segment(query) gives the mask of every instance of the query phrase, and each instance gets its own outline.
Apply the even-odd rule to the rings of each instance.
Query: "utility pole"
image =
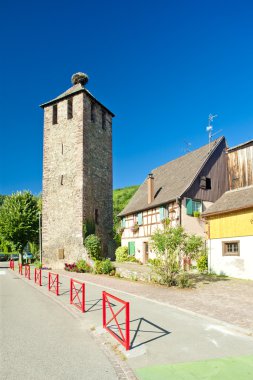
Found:
[[[39,243],[40,259],[40,263],[42,266],[42,228],[41,230],[42,224],[42,215],[40,211],[39,212]]]

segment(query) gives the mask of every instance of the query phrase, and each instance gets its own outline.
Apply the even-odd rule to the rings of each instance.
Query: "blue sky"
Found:
[[[0,27],[1,36],[0,85],[1,144],[0,165],[0,193],[5,194],[28,188],[35,193],[41,192],[43,112],[38,105],[61,93],[71,86],[70,78],[73,73],[83,70],[91,77],[87,87],[95,97],[116,114],[113,127],[114,188],[141,183],[151,169],[185,153],[186,141],[194,149],[208,142],[206,127],[209,113],[218,113],[213,126],[216,131],[221,129],[231,146],[253,139],[253,1],[148,0],[68,1],[14,1],[1,4]]]

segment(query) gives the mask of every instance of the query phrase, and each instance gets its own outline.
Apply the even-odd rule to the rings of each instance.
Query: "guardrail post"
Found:
[[[59,296],[59,274],[57,274],[56,277],[57,284],[56,285],[56,295]]]
[[[105,291],[103,291],[102,294],[102,302],[103,318],[103,328],[107,327],[106,326],[106,308],[105,295]]]
[[[103,308],[102,312],[103,314],[103,327],[117,340],[124,346],[126,350],[130,350],[130,308],[129,303],[113,295],[104,291],[102,292]],[[122,330],[122,329],[118,320],[118,315],[122,312],[124,312],[125,320],[125,335]],[[110,299],[114,300],[118,302],[122,305],[118,311],[114,312],[111,305]],[[110,323],[113,321],[117,326],[118,330],[118,334],[110,328]],[[107,320],[106,307],[108,303],[108,311],[112,314]]]
[[[130,324],[129,307],[129,302],[127,302],[126,307],[126,350],[129,350],[130,348]]]
[[[72,304],[84,313],[85,311],[85,283],[75,280],[71,278],[70,281],[70,304]],[[77,302],[74,302],[74,300],[77,300]],[[80,294],[81,292],[81,296]]]
[[[71,277],[70,282],[70,304],[74,303],[73,302],[73,291],[72,286],[73,288],[73,281]]]

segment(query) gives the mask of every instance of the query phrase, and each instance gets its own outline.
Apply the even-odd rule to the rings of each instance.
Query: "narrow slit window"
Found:
[[[105,111],[102,111],[102,129],[105,130],[106,130],[106,115]]]
[[[96,120],[95,113],[95,103],[93,102],[91,102],[91,111],[90,118],[91,122],[94,122],[94,124]]]
[[[95,209],[95,224],[98,224],[98,209]]]
[[[63,143],[61,145],[61,150],[62,156],[64,151]]]
[[[61,185],[63,185],[63,175],[61,175]]]
[[[53,105],[53,109],[52,120],[52,124],[57,124],[58,122],[58,118],[57,105]]]
[[[72,119],[73,117],[73,99],[71,98],[70,97],[67,101],[67,119]]]

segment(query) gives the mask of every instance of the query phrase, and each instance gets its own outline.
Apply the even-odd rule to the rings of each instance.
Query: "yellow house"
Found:
[[[229,191],[225,193],[206,211],[203,214],[207,222],[207,232],[208,238],[207,242],[208,248],[208,256],[209,270],[219,274],[224,274],[232,277],[248,279],[253,279],[253,186],[249,186],[234,190]]]

